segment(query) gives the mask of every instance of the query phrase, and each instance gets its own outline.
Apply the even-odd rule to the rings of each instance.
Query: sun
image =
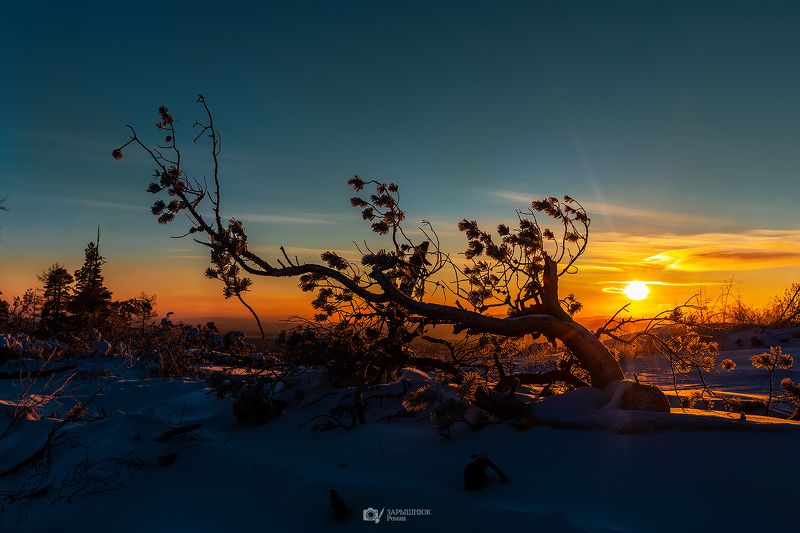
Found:
[[[650,291],[648,286],[646,283],[638,281],[629,282],[623,291],[626,296],[631,300],[637,301],[644,300],[648,296]]]

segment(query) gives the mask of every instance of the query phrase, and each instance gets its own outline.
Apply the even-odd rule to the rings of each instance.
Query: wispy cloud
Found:
[[[654,281],[645,281],[636,279],[638,280],[631,280],[650,286],[681,287],[701,287],[711,285],[721,285],[725,282],[676,282]],[[601,289],[604,292],[617,294],[624,293],[625,287],[620,287],[612,285]],[[596,282],[596,284],[607,284],[622,283],[618,281],[612,281]]]
[[[607,232],[597,232],[591,242],[587,256],[592,263],[612,266],[644,268],[652,270],[699,272],[754,270],[800,265],[800,229],[754,229],[738,233],[721,232],[688,234],[660,233],[645,235],[635,235]]]
[[[679,287],[699,287],[719,285],[725,284],[722,282],[676,282],[654,281],[650,281],[634,280],[640,283],[650,286]],[[626,287],[613,284],[625,283],[626,282],[614,281],[606,281],[604,282],[596,282],[596,284],[611,284],[610,286],[604,287],[600,290],[605,293],[616,294],[624,294]]]
[[[610,286],[612,287],[605,287],[601,289],[603,293],[616,294],[623,294],[625,293],[625,289],[626,288],[622,287]]]
[[[580,263],[577,265],[578,271],[589,271],[612,272],[623,272],[625,269],[616,266],[589,264]]]
[[[241,215],[242,219],[249,222],[289,225],[334,225],[339,223],[323,214],[313,214],[301,213],[289,215],[267,214],[256,214],[250,213]]]
[[[58,144],[74,146],[109,149],[115,142],[96,138],[82,137],[67,133],[63,134],[41,131],[10,129],[0,129],[0,135],[7,135],[25,138],[51,144]]]
[[[588,200],[581,202],[590,217],[602,216],[614,219],[620,219],[635,220],[645,224],[659,226],[664,228],[673,227],[697,227],[698,225],[719,224],[724,221],[719,218],[695,213],[684,213],[644,207],[636,207],[624,204]],[[494,191],[493,195],[501,199],[528,206],[532,200],[540,198],[545,195],[530,194],[508,191]]]
[[[658,265],[668,270],[679,270],[691,272],[751,270],[775,268],[800,265],[800,247],[792,243],[784,243],[783,249],[770,249],[765,247],[760,249],[729,248],[718,246],[710,246],[694,248],[687,248],[667,250],[643,259],[646,263]]]
[[[129,204],[120,202],[101,200],[97,200],[81,198],[57,197],[43,197],[42,200],[49,202],[73,205],[80,207],[113,210],[143,211],[147,208],[142,205]]]

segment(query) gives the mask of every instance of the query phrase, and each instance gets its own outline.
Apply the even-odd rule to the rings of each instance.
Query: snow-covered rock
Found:
[[[654,385],[643,384],[633,381],[627,380],[613,381],[603,392],[608,400],[603,409],[637,410],[653,412],[670,412],[670,405],[664,393]]]

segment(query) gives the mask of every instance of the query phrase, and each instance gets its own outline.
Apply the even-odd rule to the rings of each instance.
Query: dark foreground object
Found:
[[[337,493],[334,489],[330,489],[329,494],[330,502],[333,512],[334,517],[338,520],[343,520],[349,517],[350,512],[344,501],[339,497]]]
[[[506,483],[510,480],[501,469],[496,464],[489,460],[486,453],[478,455],[471,455],[472,461],[464,468],[464,486],[465,490],[470,491],[481,490],[489,485],[489,481],[487,475],[487,469],[490,468],[498,475],[501,485]]]

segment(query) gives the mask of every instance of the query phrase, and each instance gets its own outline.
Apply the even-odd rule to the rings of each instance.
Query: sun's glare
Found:
[[[644,300],[648,296],[650,291],[648,286],[645,282],[633,281],[628,283],[623,292],[629,299],[635,301]]]

